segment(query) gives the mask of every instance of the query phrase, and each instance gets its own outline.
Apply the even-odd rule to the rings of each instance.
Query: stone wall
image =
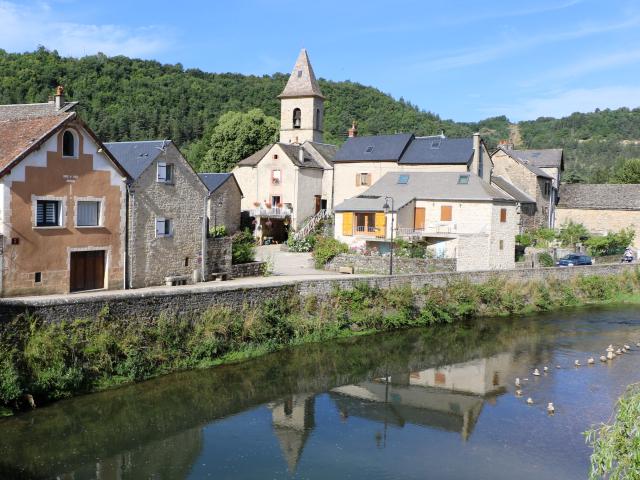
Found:
[[[332,259],[325,267],[326,270],[337,271],[342,267],[354,267],[354,273],[373,274],[386,275],[389,271],[389,256],[368,256],[353,254],[340,254]],[[427,273],[442,271],[446,271],[451,272],[456,270],[456,259],[426,259],[399,257],[394,257],[394,274],[404,274]]]
[[[205,274],[207,281],[211,273],[230,273],[232,270],[232,241],[231,237],[224,237],[220,238],[207,238],[207,247],[205,263],[206,267]]]
[[[247,263],[232,265],[231,268],[231,275],[233,278],[254,277],[264,276],[266,268],[266,262],[260,261],[256,261]]]
[[[636,265],[614,264],[567,268],[520,269],[505,271],[491,271],[417,274],[386,276],[369,276],[351,275],[325,279],[294,280],[273,278],[269,283],[252,286],[216,282],[176,287],[166,287],[149,290],[108,291],[53,297],[0,299],[0,323],[6,322],[18,314],[27,311],[47,321],[57,321],[82,318],[95,318],[107,304],[112,318],[125,318],[136,317],[152,320],[157,318],[162,312],[179,315],[199,313],[214,305],[224,305],[236,309],[244,305],[253,306],[261,305],[267,300],[293,296],[303,298],[308,296],[327,297],[337,288],[349,290],[361,282],[375,288],[387,288],[407,285],[415,289],[431,286],[443,286],[455,281],[467,280],[473,283],[483,283],[495,277],[515,282],[556,279],[562,281],[585,275],[610,275],[635,270]]]
[[[241,207],[242,194],[237,183],[233,178],[230,178],[210,195],[208,202],[208,212],[209,228],[222,225],[226,227],[227,235],[232,235],[240,229]]]

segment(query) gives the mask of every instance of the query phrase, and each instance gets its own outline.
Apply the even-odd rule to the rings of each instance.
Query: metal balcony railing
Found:
[[[281,218],[290,217],[292,214],[292,210],[288,208],[284,207],[274,207],[270,208],[262,207],[250,209],[250,216],[255,217]]]

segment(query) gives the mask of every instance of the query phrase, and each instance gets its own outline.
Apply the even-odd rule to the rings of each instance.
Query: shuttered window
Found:
[[[77,206],[77,226],[98,226],[100,217],[100,201],[78,201]]]
[[[452,219],[452,206],[441,206],[441,221],[451,221]]]
[[[42,227],[55,226],[60,226],[60,201],[42,200],[37,200],[36,222],[36,226]]]
[[[352,212],[345,212],[342,214],[343,222],[343,235],[346,236],[352,236],[353,234],[353,216],[354,216]]]
[[[156,237],[166,237],[171,236],[173,232],[172,229],[172,222],[170,219],[160,218],[156,218]]]
[[[170,183],[173,181],[173,165],[162,162],[157,163],[157,182]]]
[[[385,213],[381,212],[375,212],[375,230],[377,238],[384,238],[386,235],[386,217]]]
[[[369,173],[357,173],[356,176],[356,186],[370,186],[371,184],[371,174]]]
[[[501,208],[500,213],[500,221],[501,223],[505,223],[507,220],[507,209],[505,208]]]

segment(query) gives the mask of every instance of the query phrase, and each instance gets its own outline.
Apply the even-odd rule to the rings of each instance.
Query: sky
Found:
[[[297,0],[122,1],[52,0],[30,1],[0,0],[0,48],[10,52],[31,51],[42,45],[65,56],[77,57],[99,53],[157,60],[212,72],[231,72],[260,75],[291,71],[300,48],[306,48],[317,76],[333,81],[349,80],[372,86],[424,109],[457,121],[475,121],[503,114],[516,121],[610,108],[640,107],[640,0],[368,0],[311,1]]]

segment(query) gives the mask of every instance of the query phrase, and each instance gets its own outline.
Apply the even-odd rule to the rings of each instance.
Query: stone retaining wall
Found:
[[[47,321],[54,321],[95,317],[107,304],[111,317],[127,319],[134,316],[151,320],[157,318],[162,312],[178,314],[199,313],[214,305],[225,305],[235,309],[243,305],[256,306],[270,299],[295,296],[328,296],[335,288],[352,289],[357,283],[365,283],[372,287],[383,288],[406,285],[416,289],[428,286],[442,286],[454,281],[465,279],[474,283],[483,283],[494,277],[520,282],[549,279],[566,280],[583,275],[611,275],[635,269],[636,265],[615,264],[565,268],[524,269],[504,271],[489,271],[381,276],[370,276],[350,275],[329,279],[292,280],[273,278],[273,282],[266,285],[246,286],[216,283],[160,288],[149,290],[132,290],[25,299],[16,298],[0,300],[0,322],[5,322],[22,312],[28,311]]]
[[[207,238],[206,243],[207,247],[206,258],[206,276],[208,280],[211,273],[219,273],[223,272],[230,273],[232,270],[232,242],[231,237],[221,237],[219,238]]]
[[[266,262],[260,261],[255,261],[250,263],[238,264],[232,265],[230,270],[232,278],[256,277],[263,276],[265,272],[266,268]]]
[[[384,275],[388,273],[389,269],[389,256],[368,256],[353,254],[340,254],[332,259],[325,267],[326,270],[337,271],[342,267],[353,267],[356,274],[373,274]],[[393,263],[394,274],[422,274],[436,272],[452,272],[456,271],[456,259],[426,259],[399,257],[394,256]]]

